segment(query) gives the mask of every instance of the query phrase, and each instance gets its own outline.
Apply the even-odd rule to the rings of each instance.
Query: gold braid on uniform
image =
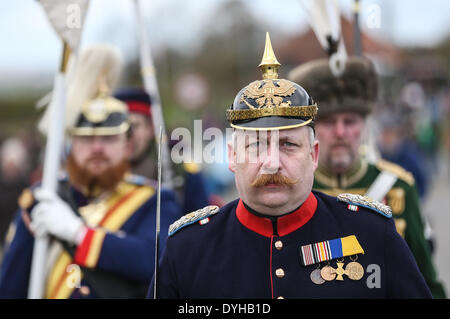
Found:
[[[393,163],[380,159],[375,164],[377,168],[381,171],[387,171],[392,173],[396,175],[397,177],[405,182],[411,186],[413,186],[415,182],[413,175],[402,167],[394,163]]]

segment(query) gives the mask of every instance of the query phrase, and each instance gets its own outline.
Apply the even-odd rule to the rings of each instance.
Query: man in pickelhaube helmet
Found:
[[[127,105],[109,95],[120,60],[115,48],[107,46],[93,46],[82,52],[68,88],[68,122],[73,122],[67,128],[71,144],[66,165],[67,176],[59,182],[58,194],[45,191],[37,185],[25,191],[19,200],[20,209],[11,226],[12,235],[4,254],[0,280],[0,296],[10,298],[25,298],[27,293],[34,238],[48,233],[51,239],[48,257],[48,269],[44,297],[49,298],[144,298],[152,276],[154,267],[156,190],[144,177],[128,173],[128,139],[129,129]],[[165,241],[167,227],[181,215],[173,193],[164,189],[161,193],[161,204],[164,209],[161,219],[161,242]]]
[[[361,196],[342,194],[336,198],[311,190],[318,161],[319,144],[314,138],[314,123],[317,107],[307,91],[295,83],[278,77],[277,70],[280,65],[275,57],[267,34],[265,53],[260,67],[264,78],[251,83],[239,92],[231,108],[227,110],[227,117],[235,131],[229,146],[229,169],[234,172],[237,189],[240,197],[221,208],[210,206],[186,215],[170,226],[166,248],[161,260],[159,277],[152,281],[151,290],[156,286],[159,298],[403,298],[429,298],[430,293],[405,243],[396,232],[389,207]],[[374,263],[377,267],[376,282],[372,282],[365,268]]]
[[[290,72],[289,78],[303,86],[312,95],[319,105],[319,111],[316,118],[316,133],[321,146],[318,167],[316,171],[313,189],[335,196],[344,191],[355,194],[366,195],[371,198],[385,203],[391,207],[397,231],[406,241],[432,293],[434,298],[446,298],[442,284],[438,281],[427,242],[424,236],[424,224],[420,209],[419,199],[412,174],[397,165],[380,159],[373,162],[361,151],[365,132],[367,132],[367,117],[372,111],[377,100],[377,78],[373,63],[365,57],[350,56],[347,61],[343,73],[339,76],[334,75],[327,59],[314,60],[301,65]]]

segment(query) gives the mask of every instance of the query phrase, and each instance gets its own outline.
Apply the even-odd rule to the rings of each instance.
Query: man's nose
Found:
[[[263,174],[275,174],[279,171],[280,165],[280,157],[279,146],[277,142],[271,142],[265,153],[262,157],[262,165],[260,173]]]
[[[98,137],[94,137],[91,147],[94,152],[101,152],[103,150],[104,144],[103,139],[97,136]]]
[[[346,127],[343,121],[336,121],[334,128],[334,132],[335,136],[340,137],[344,136],[346,131]]]

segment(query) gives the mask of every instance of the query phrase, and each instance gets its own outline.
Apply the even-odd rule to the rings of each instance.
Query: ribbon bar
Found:
[[[343,257],[359,254],[364,254],[364,250],[359,243],[355,235],[350,235],[350,236],[334,239],[306,245],[300,247],[300,252],[302,264],[306,266],[314,264],[321,262]]]

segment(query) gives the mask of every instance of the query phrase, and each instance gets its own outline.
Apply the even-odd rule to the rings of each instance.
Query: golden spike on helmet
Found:
[[[314,119],[317,112],[317,105],[308,94],[300,85],[285,79],[279,79],[277,71],[281,65],[277,60],[274,54],[268,33],[266,33],[266,44],[262,60],[259,66],[263,73],[263,79],[257,80],[250,83],[247,86],[240,90],[231,106],[226,112],[227,119],[233,128],[243,130],[259,131],[291,129],[307,125],[314,128]]]
[[[265,47],[262,60],[258,67],[262,70],[263,74],[263,79],[276,79],[278,78],[278,74],[277,72],[281,64],[278,62],[273,50],[270,39],[269,32],[266,32],[266,40]]]

